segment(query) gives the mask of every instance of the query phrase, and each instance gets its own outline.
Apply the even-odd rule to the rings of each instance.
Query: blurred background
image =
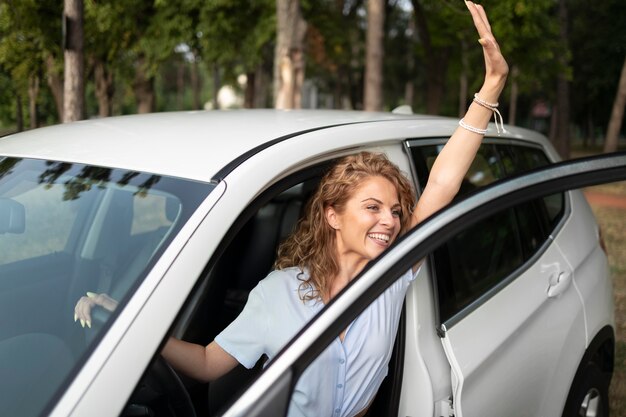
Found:
[[[388,111],[406,103],[416,112],[461,117],[483,77],[482,52],[469,14],[462,0],[64,0],[0,0],[0,128],[3,133],[79,119],[145,112],[246,107],[359,109]],[[577,148],[612,151],[624,145],[624,104],[626,100],[626,2],[622,0],[483,0],[491,25],[512,70],[500,106],[507,123],[536,129],[548,135],[565,159]]]
[[[122,114],[183,110],[247,108],[313,108],[388,111],[407,104],[416,112],[461,118],[483,78],[482,52],[469,14],[462,0],[4,0],[0,0],[0,135],[47,125]],[[624,110],[626,102],[626,0],[483,0],[493,31],[510,66],[509,78],[499,106],[507,123],[537,130],[548,136],[563,159],[626,149]],[[585,189],[605,236],[615,285],[617,332],[617,367],[611,389],[612,416],[626,416],[626,182]]]

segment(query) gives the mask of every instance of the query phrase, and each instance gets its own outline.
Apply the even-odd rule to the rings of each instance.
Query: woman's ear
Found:
[[[337,214],[335,210],[332,206],[328,206],[325,210],[325,216],[326,220],[330,227],[336,230],[339,228],[338,219],[338,218]]]

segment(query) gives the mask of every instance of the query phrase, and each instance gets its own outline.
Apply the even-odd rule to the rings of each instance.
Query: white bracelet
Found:
[[[475,93],[474,96],[473,100],[484,107],[486,107],[492,109],[492,110],[498,107],[499,105],[499,103],[490,103],[483,100],[478,96],[478,93]]]
[[[487,129],[481,129],[467,124],[464,120],[464,119],[459,120],[459,125],[465,129],[471,132],[479,134],[484,135],[487,133]]]
[[[483,100],[479,97],[476,92],[474,95],[473,101],[477,103],[477,104],[490,110],[494,113],[494,120],[496,128],[498,134],[503,133],[508,133],[504,127],[503,119],[500,113],[497,108],[500,103],[490,103]]]

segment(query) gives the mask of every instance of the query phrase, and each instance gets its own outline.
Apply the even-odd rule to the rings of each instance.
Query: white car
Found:
[[[214,383],[204,384],[178,377],[157,353],[170,334],[205,345],[240,312],[249,291],[271,270],[277,244],[289,234],[322,173],[336,158],[362,150],[384,152],[413,180],[419,193],[435,157],[458,123],[455,119],[386,113],[262,110],[153,114],[109,118],[48,127],[0,138],[0,415],[25,416],[215,416],[285,416],[293,386],[308,364],[381,292],[420,258],[428,259],[407,295],[389,372],[369,411],[370,416],[535,416],[608,415],[607,395],[614,362],[614,326],[611,281],[596,222],[581,192],[567,189],[626,177],[626,156],[559,164],[555,151],[541,134],[510,126],[499,136],[491,127],[460,193],[461,202],[439,213],[399,240],[373,263],[268,365],[253,370],[237,369]],[[75,303],[87,292],[106,293],[120,303],[113,313],[93,310],[93,322],[83,328],[73,317]],[[475,192],[488,184],[513,176],[517,177]]]

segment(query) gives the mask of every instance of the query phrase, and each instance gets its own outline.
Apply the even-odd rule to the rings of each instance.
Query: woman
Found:
[[[264,353],[271,359],[288,340],[327,303],[355,278],[368,262],[376,257],[401,234],[452,201],[479,147],[487,125],[497,106],[496,102],[505,84],[508,67],[493,36],[485,13],[481,6],[466,1],[479,35],[485,58],[486,72],[484,83],[464,117],[433,165],[428,182],[417,205],[409,182],[394,165],[381,155],[364,153],[344,158],[325,175],[295,233],[280,248],[275,270],[252,291],[242,314],[206,347],[171,338],[161,353],[174,368],[196,379],[210,381],[220,377],[240,363],[251,368]],[[345,416],[364,415],[386,374],[404,295],[417,270],[417,265],[388,289],[353,322],[304,373],[295,388],[290,407],[290,415],[314,416],[321,415]],[[90,294],[77,303],[75,319],[89,320],[89,309],[96,303],[112,310],[116,303],[104,295]]]

